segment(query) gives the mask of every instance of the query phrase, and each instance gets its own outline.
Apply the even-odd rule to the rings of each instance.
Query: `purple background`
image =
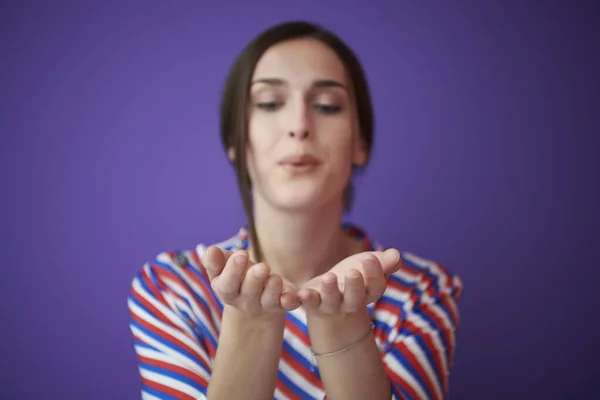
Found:
[[[3,2],[0,11],[0,101],[2,205],[1,356],[0,398],[6,399],[139,399],[140,387],[125,303],[130,282],[145,260],[164,250],[190,248],[197,243],[221,240],[233,234],[244,220],[232,172],[219,145],[217,106],[223,79],[235,56],[252,36],[274,23],[298,17],[318,21],[340,34],[362,58],[372,87],[377,120],[375,156],[369,169],[358,182],[358,199],[351,219],[367,228],[378,241],[440,261],[461,276],[465,284],[457,354],[451,380],[451,398],[590,398],[598,378],[597,285],[599,265],[591,253],[598,247],[598,185],[591,134],[598,134],[598,61],[593,25],[599,22],[592,5],[542,2],[537,6],[520,2],[439,2],[435,5],[391,1],[277,3],[176,1],[111,2]]]

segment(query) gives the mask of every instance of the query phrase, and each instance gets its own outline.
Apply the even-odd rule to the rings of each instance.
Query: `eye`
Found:
[[[282,104],[283,103],[275,102],[259,102],[261,103],[257,103],[256,107],[263,110],[268,111],[274,111],[280,108]]]
[[[333,114],[338,113],[341,111],[341,107],[339,106],[323,104],[316,104],[314,107],[316,110],[324,114]]]

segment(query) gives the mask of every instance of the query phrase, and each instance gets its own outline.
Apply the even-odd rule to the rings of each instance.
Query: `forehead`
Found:
[[[315,80],[328,79],[335,80],[346,85],[345,68],[335,52],[323,43],[315,39],[297,39],[279,43],[269,48],[260,59],[255,67],[253,79],[274,78],[284,79],[291,83],[306,84]]]

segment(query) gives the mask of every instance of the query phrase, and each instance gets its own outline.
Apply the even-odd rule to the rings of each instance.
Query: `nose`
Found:
[[[308,138],[309,134],[309,133],[308,129],[299,129],[297,130],[292,130],[289,132],[289,136],[292,138],[297,138],[303,140]]]
[[[312,135],[312,124],[310,110],[306,103],[302,100],[297,100],[293,105],[289,107],[287,114],[283,117],[287,119],[286,124],[289,137],[293,139],[306,140]]]

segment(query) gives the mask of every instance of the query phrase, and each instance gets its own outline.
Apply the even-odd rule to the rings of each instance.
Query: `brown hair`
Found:
[[[249,94],[251,82],[255,67],[264,52],[272,46],[284,41],[305,38],[311,38],[319,40],[330,47],[337,55],[345,67],[347,73],[351,80],[358,122],[358,127],[368,156],[372,148],[374,124],[371,99],[367,82],[362,66],[353,51],[336,35],[316,24],[300,21],[292,21],[276,25],[262,32],[245,47],[235,60],[226,80],[220,107],[221,140],[226,152],[233,146],[235,153],[234,166],[248,224],[249,237],[255,252],[255,262],[262,262],[262,252],[255,228],[251,192],[251,182],[247,169],[246,156]],[[344,211],[350,211],[355,194],[351,181],[344,192]]]

